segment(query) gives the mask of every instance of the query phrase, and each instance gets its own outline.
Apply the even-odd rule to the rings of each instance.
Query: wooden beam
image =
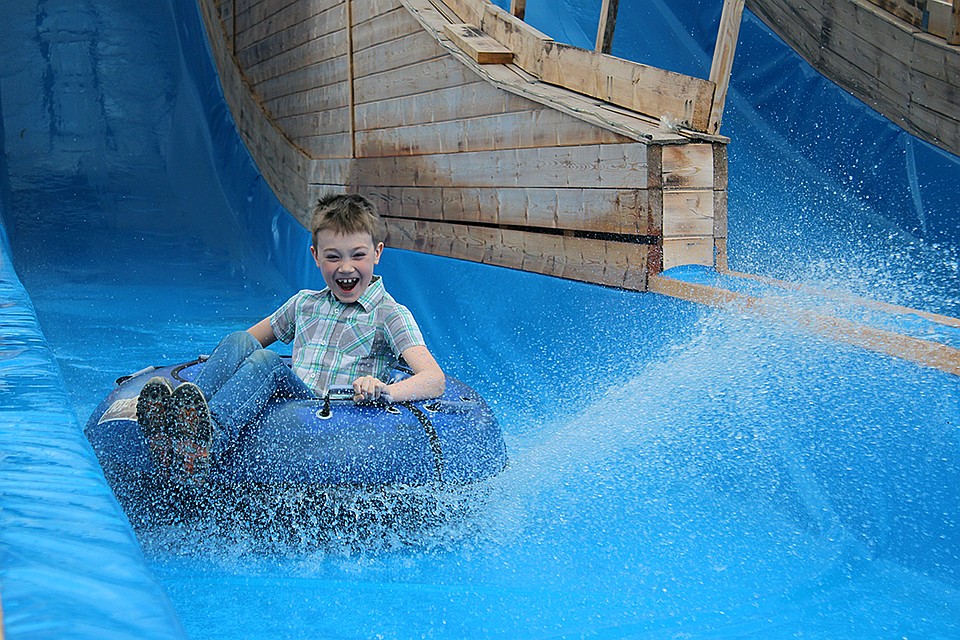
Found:
[[[571,279],[640,291],[646,290],[647,274],[647,258],[651,249],[650,245],[541,233],[517,229],[502,229],[495,227],[443,222],[384,217],[387,228],[386,244],[392,247],[428,253]]]
[[[947,43],[950,45],[960,45],[960,0],[953,0],[952,5],[952,28],[947,38]]]
[[[347,94],[347,108],[350,114],[350,158],[357,158],[357,133],[356,114],[357,110],[356,101],[356,97],[353,92],[355,83],[353,78],[356,74],[354,66],[353,33],[353,0],[347,0],[347,13],[346,18],[347,22],[346,26],[347,30],[347,85],[348,89]]]
[[[511,0],[511,4],[510,13],[514,16],[521,20],[523,20],[525,16],[526,0]]]
[[[718,133],[720,126],[729,85],[744,5],[744,0],[725,0],[722,11],[718,34],[709,78],[716,86],[710,111],[710,117],[707,132],[713,134]]]
[[[791,325],[805,331],[851,345],[903,359],[914,363],[939,369],[954,375],[960,375],[960,350],[938,342],[918,338],[873,327],[824,313],[799,308],[780,298],[765,298],[738,293],[713,286],[683,282],[659,275],[653,275],[648,278],[648,291],[712,306],[732,307],[738,310],[753,312],[762,317],[778,319],[788,318]]]
[[[600,16],[596,41],[595,51],[601,53],[609,54],[611,53],[617,15],[619,0],[603,0],[600,12]]]
[[[475,61],[480,64],[510,64],[514,60],[512,51],[473,25],[462,23],[448,24],[444,26],[444,34],[455,44],[464,51]]]

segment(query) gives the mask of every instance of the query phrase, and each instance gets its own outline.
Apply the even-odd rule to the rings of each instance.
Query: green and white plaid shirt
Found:
[[[294,372],[322,398],[331,386],[349,385],[360,376],[371,375],[385,381],[403,351],[411,347],[425,345],[421,332],[409,310],[395,301],[386,291],[380,278],[375,275],[367,289],[356,303],[345,304],[338,300],[329,288],[319,291],[303,290],[296,294],[270,316],[270,324],[277,339],[286,343],[293,341],[292,366]]]

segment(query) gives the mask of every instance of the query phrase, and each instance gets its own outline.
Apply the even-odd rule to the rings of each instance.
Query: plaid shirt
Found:
[[[385,381],[403,351],[411,347],[425,345],[421,332],[409,310],[395,301],[386,291],[380,278],[375,275],[368,288],[356,303],[344,304],[327,288],[321,291],[303,290],[296,294],[270,316],[270,324],[277,339],[286,343],[293,341],[292,369],[320,398],[325,395],[330,386],[349,385],[359,376],[372,375]]]

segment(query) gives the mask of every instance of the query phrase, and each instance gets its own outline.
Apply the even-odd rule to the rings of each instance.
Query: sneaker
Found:
[[[174,442],[173,455],[174,463],[184,479],[202,479],[210,468],[210,450],[213,442],[214,430],[208,406],[201,390],[194,383],[184,382],[172,392],[169,412]]]
[[[171,385],[167,379],[159,376],[150,379],[143,387],[138,397],[136,408],[137,420],[149,447],[151,458],[157,470],[162,471],[169,469],[172,460],[173,442],[171,437],[168,411],[173,390]]]

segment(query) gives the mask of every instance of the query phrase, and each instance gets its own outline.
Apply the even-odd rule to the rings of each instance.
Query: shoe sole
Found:
[[[195,384],[186,382],[173,391],[170,409],[174,436],[177,440],[175,447],[175,455],[183,461],[183,470],[186,476],[202,475],[210,466],[210,450],[213,439],[213,430],[208,406],[202,392]]]
[[[144,436],[148,439],[164,435],[167,431],[167,409],[169,400],[172,396],[172,387],[165,378],[153,377],[145,384],[138,397],[136,408],[137,420],[144,432]]]
[[[136,406],[137,418],[148,446],[151,458],[156,469],[162,473],[170,467],[173,445],[169,431],[168,410],[173,390],[167,378],[153,377],[145,384],[138,397]]]

